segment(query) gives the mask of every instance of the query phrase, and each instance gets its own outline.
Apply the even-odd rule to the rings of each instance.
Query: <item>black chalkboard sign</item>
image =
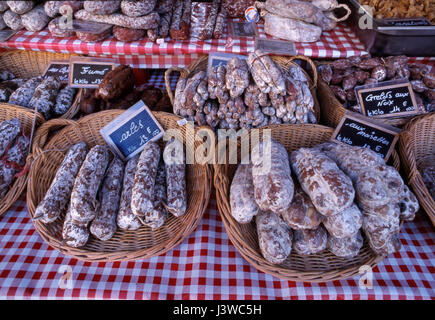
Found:
[[[61,82],[66,83],[67,83],[69,79],[70,63],[69,61],[51,61],[49,65],[45,71],[43,75],[44,78],[51,76],[57,77]]]
[[[106,74],[114,68],[114,63],[107,62],[87,61],[71,61],[70,65],[69,86],[76,88],[97,88]]]
[[[380,84],[370,88],[360,87],[355,88],[355,90],[362,113],[363,114],[369,117],[383,118],[404,116],[408,115],[417,114],[421,112],[418,108],[413,90],[410,82],[390,85]]]
[[[232,38],[247,37],[253,37],[257,36],[257,31],[256,24],[252,22],[231,22],[230,27],[229,33]]]
[[[120,116],[108,124],[99,131],[108,144],[122,159],[128,160],[143,150],[144,146],[150,141],[154,141],[160,139],[164,134],[164,130],[143,101],[139,101]]]
[[[391,127],[386,127],[382,125],[375,123],[356,114],[347,112],[343,117],[340,123],[337,127],[332,137],[332,138],[347,144],[370,149],[383,156],[383,157],[387,161],[398,139],[400,131],[399,129]]]

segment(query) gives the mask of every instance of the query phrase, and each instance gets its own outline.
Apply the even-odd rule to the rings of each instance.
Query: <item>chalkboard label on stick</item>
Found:
[[[368,86],[356,87],[355,90],[359,105],[363,114],[369,117],[384,118],[390,118],[406,116],[418,114],[422,112],[417,106],[415,96],[411,85],[408,81],[399,83],[391,84],[386,82]]]
[[[86,60],[72,60],[70,63],[69,86],[76,88],[97,88],[102,81],[105,75],[109,72],[114,69],[115,64],[113,62],[109,62]]]
[[[291,56],[296,55],[296,48],[294,42],[288,41],[277,40],[264,38],[258,38],[258,36],[255,40],[255,48],[256,50],[260,50],[266,53],[274,54],[279,55],[289,55]]]
[[[390,156],[399,137],[400,129],[379,123],[355,113],[347,111],[341,120],[332,137],[334,139],[353,146],[368,148],[379,154],[387,161]]]
[[[108,124],[100,130],[102,136],[108,144],[123,160],[127,160],[133,157],[142,151],[146,144],[150,141],[155,141],[164,136],[164,130],[152,113],[142,100],[140,100],[121,115]]]
[[[67,60],[54,60],[50,62],[50,63],[47,67],[43,75],[44,78],[51,76],[56,77],[63,83],[68,83],[69,78],[70,62]]]

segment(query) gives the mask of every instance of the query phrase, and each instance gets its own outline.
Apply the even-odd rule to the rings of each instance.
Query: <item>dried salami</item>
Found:
[[[145,30],[137,29],[126,28],[118,26],[114,26],[113,29],[113,34],[115,38],[119,41],[126,42],[131,42],[136,41],[142,38],[145,34]]]
[[[48,77],[42,81],[36,88],[34,93],[29,103],[29,107],[36,110],[44,115],[45,119],[51,118],[51,112],[55,105],[56,101],[56,97],[59,91],[60,87],[60,83],[56,78],[52,77]]]
[[[137,165],[132,192],[131,207],[132,211],[137,217],[142,218],[154,208],[154,191],[155,183],[160,156],[161,153],[160,148],[155,142],[148,142],[141,154]]]
[[[0,124],[0,157],[4,154],[7,149],[11,144],[17,136],[21,130],[21,126],[20,122],[18,118],[14,118],[10,120],[1,121]]]
[[[122,0],[121,3],[121,9],[122,13],[128,16],[133,17],[137,17],[145,15],[151,12],[154,8],[156,4],[157,0]]]
[[[72,105],[73,103],[76,92],[76,89],[75,89],[68,86],[59,91],[59,92],[56,98],[56,103],[53,109],[53,113],[57,116],[60,116],[66,113]]]
[[[71,216],[73,220],[82,223],[90,223],[96,216],[97,203],[96,195],[105,173],[109,159],[109,155],[108,148],[105,146],[97,145],[90,150],[77,175],[71,195],[71,200],[70,204],[71,208]]]
[[[182,142],[176,139],[174,139],[166,144],[164,152],[164,159],[166,170],[167,200],[166,206],[167,210],[175,216],[178,217],[182,216],[186,212],[187,206],[186,181],[185,172],[186,168],[185,163],[184,147]]]
[[[56,221],[61,214],[66,208],[71,196],[72,191],[76,177],[82,164],[85,159],[88,149],[84,142],[80,142],[70,148],[59,167],[53,180],[43,199],[37,207],[34,215],[34,219],[41,219],[41,221],[47,224]]]
[[[131,204],[132,190],[134,183],[134,179],[137,165],[139,158],[139,154],[128,161],[125,167],[123,183],[123,187],[120,201],[119,210],[117,217],[117,225],[120,229],[125,230],[136,230],[140,228],[141,224],[140,220],[134,215],[131,209]]]
[[[9,103],[12,104],[18,105],[24,107],[28,107],[29,103],[32,98],[34,94],[35,90],[42,81],[42,77],[36,77],[30,79],[24,83],[24,85],[20,87],[11,95],[9,99]]]
[[[84,1],[83,5],[85,10],[90,13],[100,15],[106,15],[114,13],[119,10],[121,1],[119,0],[112,0],[98,1],[92,0],[94,1]]]
[[[102,241],[106,241],[111,239],[115,233],[117,228],[116,220],[122,187],[124,169],[124,165],[121,159],[115,157],[109,166],[105,179],[104,179],[100,193],[100,206],[96,218],[92,222],[90,228],[91,234]]]

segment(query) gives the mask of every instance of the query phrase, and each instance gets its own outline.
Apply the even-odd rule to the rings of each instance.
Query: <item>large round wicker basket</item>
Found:
[[[271,59],[283,69],[287,71],[290,66],[295,65],[299,66],[295,61],[297,60],[304,61],[310,66],[309,71],[312,75],[310,76],[305,69],[301,68],[302,72],[303,71],[310,83],[311,91],[314,101],[314,109],[317,122],[318,124],[320,120],[320,114],[321,110],[319,102],[317,99],[316,89],[318,81],[318,75],[316,67],[314,63],[310,58],[303,56],[281,57],[283,56],[272,56]],[[174,67],[170,68],[165,71],[165,79],[166,89],[172,105],[174,105],[174,94],[171,89],[170,76],[173,72],[179,72],[181,77],[188,78],[192,76],[196,73],[200,71],[206,71],[208,63],[208,56],[206,55],[201,57],[190,65],[188,68],[184,68]]]
[[[39,114],[35,116],[33,111],[16,106],[10,105],[0,105],[0,121],[9,120],[15,118],[19,118],[23,131],[27,137],[31,137],[33,125],[35,120],[35,127],[43,123],[45,119]],[[26,173],[16,178],[11,187],[4,197],[0,201],[0,216],[6,212],[19,198],[25,189],[27,184],[27,178],[28,174]],[[29,156],[26,163],[30,164],[31,160],[31,156]]]
[[[435,200],[430,193],[423,180],[421,172],[424,167],[435,165],[435,112],[430,114],[415,118],[407,124],[401,134],[399,141],[399,150],[404,169],[407,175],[408,180],[414,191],[420,203],[430,218],[435,227]]]
[[[40,76],[44,73],[52,60],[69,60],[72,55],[70,54],[56,53],[49,52],[29,51],[15,50],[0,53],[0,70],[7,70],[13,73],[16,77],[25,79]],[[71,119],[78,113],[80,106],[79,106],[81,94],[81,88],[76,94],[73,103],[66,113],[61,116],[62,119]],[[1,103],[0,108],[7,104],[5,103]],[[25,110],[30,110],[23,107],[19,107]]]
[[[91,236],[89,241],[84,248],[72,248],[65,245],[62,240],[62,231],[64,214],[56,221],[47,225],[39,221],[34,221],[34,225],[39,234],[49,245],[63,253],[81,260],[90,261],[117,261],[148,258],[165,253],[181,243],[198,225],[208,204],[211,192],[212,175],[210,166],[206,165],[193,164],[187,165],[186,172],[188,201],[188,210],[182,217],[176,218],[171,215],[163,226],[154,231],[144,226],[136,231],[126,231],[118,230],[112,239],[108,241],[101,241]],[[30,214],[33,218],[37,206],[43,198],[51,183],[64,156],[64,152],[49,150],[64,150],[81,141],[85,141],[89,148],[98,144],[106,144],[99,132],[101,128],[125,111],[119,110],[109,110],[87,116],[77,121],[57,119],[46,122],[38,130],[33,150],[35,159],[29,175],[27,198],[27,203]],[[182,132],[186,147],[193,144],[197,147],[198,143],[195,139],[195,133],[185,129],[186,126],[181,127],[176,123],[180,118],[170,114],[155,111],[154,115],[164,129],[177,128]],[[47,141],[50,130],[65,127],[52,138]]]
[[[346,278],[358,274],[360,267],[364,265],[374,266],[384,258],[376,255],[370,248],[366,240],[363,247],[355,258],[340,258],[326,250],[321,253],[310,256],[302,256],[293,252],[283,264],[277,265],[271,263],[264,259],[259,248],[255,221],[244,225],[239,223],[231,216],[230,197],[230,188],[237,165],[215,165],[214,183],[216,191],[217,205],[230,240],[248,262],[258,270],[282,279],[293,281],[318,282],[324,282]],[[260,129],[260,138],[264,130],[271,130],[272,138],[282,144],[289,153],[301,147],[311,147],[329,140],[334,130],[324,126],[306,124],[308,125],[272,125]],[[391,163],[398,169],[399,164],[397,153],[393,151]],[[237,159],[240,159],[240,148],[238,148]],[[227,152],[227,159],[231,156]]]

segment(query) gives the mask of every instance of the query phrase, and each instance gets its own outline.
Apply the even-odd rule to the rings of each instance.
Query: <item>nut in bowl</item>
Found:
[[[215,186],[217,193],[217,204],[230,239],[245,259],[257,269],[282,279],[294,281],[322,282],[346,278],[358,274],[360,266],[367,265],[373,267],[387,255],[395,251],[401,222],[399,205],[395,202],[403,198],[401,191],[399,198],[392,200],[393,193],[384,195],[387,203],[392,203],[390,212],[369,206],[360,209],[360,203],[363,198],[360,194],[361,182],[357,179],[368,167],[363,162],[364,156],[358,156],[360,166],[355,169],[358,174],[352,175],[351,169],[347,170],[347,160],[341,158],[342,154],[334,157],[331,146],[339,146],[334,152],[341,149],[346,150],[343,154],[374,153],[368,150],[344,145],[338,142],[329,142],[333,129],[317,125],[275,125],[259,129],[259,137],[269,131],[271,138],[277,149],[284,148],[287,154],[280,156],[278,151],[273,152],[271,157],[282,157],[282,159],[271,159],[275,163],[290,163],[289,174],[277,173],[283,166],[277,169],[272,165],[266,179],[270,183],[266,188],[256,176],[255,169],[256,165],[254,153],[252,163],[252,184],[246,183],[246,188],[251,185],[252,192],[245,191],[240,205],[249,208],[250,214],[242,217],[235,209],[234,199],[238,199],[236,184],[249,179],[249,170],[245,170],[241,173],[238,168],[248,165],[245,155],[240,155],[242,140],[239,144],[238,159],[245,159],[244,165],[230,164],[220,164],[215,166]],[[384,233],[382,238],[373,232],[368,217],[380,223],[389,219],[383,226]],[[379,161],[379,171],[375,174],[386,174],[384,170],[398,173],[395,169],[385,164],[381,158],[375,154],[373,158]],[[290,172],[295,191],[291,192],[291,183],[283,181],[289,178]],[[243,180],[239,177],[244,171],[248,177]],[[293,193],[287,197],[281,196],[282,192]],[[252,137],[254,131],[250,131],[250,139],[253,145]],[[398,183],[404,187],[403,181],[398,178]],[[398,177],[391,174],[391,181]],[[227,158],[232,158],[232,154],[227,154]],[[364,151],[349,151],[359,149]]]
[[[184,214],[178,218],[172,214],[167,214],[167,219],[160,223],[144,225],[140,224],[135,228],[117,223],[118,227],[115,233],[104,226],[104,221],[113,222],[114,213],[104,209],[102,204],[98,218],[93,217],[92,209],[98,209],[99,205],[90,202],[87,210],[77,210],[77,203],[67,198],[66,203],[57,217],[53,216],[41,218],[38,207],[44,199],[68,150],[73,146],[80,147],[81,142],[85,142],[88,152],[83,164],[78,172],[77,177],[92,167],[92,161],[98,158],[106,160],[106,144],[99,130],[124,112],[120,110],[111,110],[94,114],[76,121],[59,119],[50,121],[43,125],[35,136],[34,152],[36,152],[35,161],[31,169],[27,192],[27,202],[31,217],[35,218],[34,225],[41,237],[50,245],[64,254],[86,261],[120,261],[152,257],[166,252],[182,242],[197,226],[208,204],[211,190],[210,168],[205,164],[187,164],[185,173],[186,181],[187,207]],[[200,144],[195,141],[195,130],[188,130],[187,126],[179,127],[177,122],[180,118],[169,114],[156,112],[154,116],[164,129],[179,128],[185,147],[196,147]],[[103,202],[112,198],[109,194],[111,190],[110,176],[116,177],[121,165],[107,161],[109,169],[104,178],[103,186],[98,192],[105,190],[98,199]],[[85,196],[78,184],[85,185],[86,179],[75,178],[70,195],[78,198]],[[65,127],[47,143],[47,136],[51,130]],[[163,151],[164,145],[163,140],[154,145]],[[145,223],[146,217],[137,215]],[[71,212],[67,215],[68,203]],[[85,237],[76,237],[79,233]],[[120,198],[124,195],[117,193]],[[68,222],[64,224],[66,216]],[[96,156],[91,155],[91,150]],[[138,170],[132,170],[134,174]],[[114,186],[116,181],[112,179]]]

